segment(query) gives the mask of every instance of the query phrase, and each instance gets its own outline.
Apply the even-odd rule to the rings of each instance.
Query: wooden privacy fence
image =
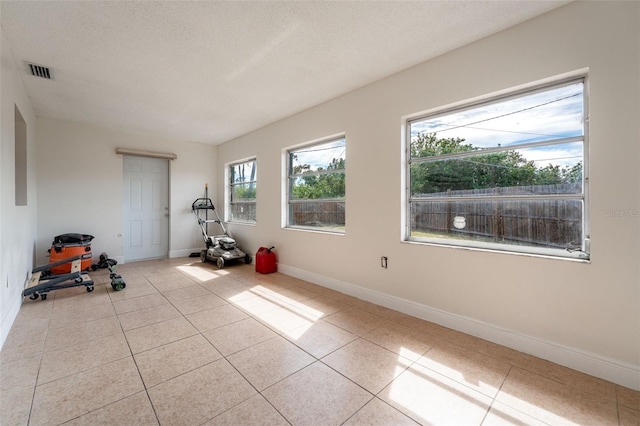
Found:
[[[313,201],[309,201],[292,203],[290,209],[291,218],[292,218],[291,224],[302,226],[344,226],[345,222],[345,201]],[[249,203],[236,203],[230,205],[230,219],[237,221],[254,221],[256,217],[256,206],[255,202]]]
[[[256,215],[256,206],[255,202],[242,203],[232,204],[230,206],[230,218],[235,221],[255,221]]]
[[[510,195],[581,194],[581,184],[561,184],[559,185],[540,185],[534,186],[451,191],[447,193],[429,194],[414,198],[411,204],[411,232],[419,232],[443,234],[469,239],[489,240],[539,246],[568,248],[580,247],[582,239],[582,201],[573,199],[474,200],[454,201],[454,196]],[[451,201],[439,199],[432,201],[428,198],[444,196],[453,197]]]
[[[320,227],[345,226],[345,201],[313,201],[311,200],[302,202],[295,202],[290,204],[290,221],[291,225]]]

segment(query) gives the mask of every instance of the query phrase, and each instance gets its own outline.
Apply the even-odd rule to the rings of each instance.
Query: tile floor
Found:
[[[145,261],[121,265],[119,269],[128,286],[121,292],[112,291],[105,269],[90,273],[97,285],[91,294],[79,287],[51,292],[46,301],[26,299],[1,353],[1,425],[361,425],[640,425],[640,393],[530,356],[278,273],[266,275],[257,274],[250,265],[234,265],[221,270],[192,258]]]

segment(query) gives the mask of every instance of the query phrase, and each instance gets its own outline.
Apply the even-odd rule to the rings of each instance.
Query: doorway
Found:
[[[125,155],[123,171],[123,254],[125,262],[138,260],[167,257],[169,246],[169,167],[168,160],[164,159]]]

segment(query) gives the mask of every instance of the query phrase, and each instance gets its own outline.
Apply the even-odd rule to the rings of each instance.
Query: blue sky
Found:
[[[478,148],[491,148],[499,146],[516,146],[523,143],[550,140],[566,137],[583,135],[584,122],[583,99],[583,83],[580,82],[497,102],[434,116],[411,123],[411,131],[412,137],[419,133],[436,133],[439,138],[464,138],[466,143]],[[549,164],[560,165],[573,165],[582,158],[582,143],[572,143],[525,150],[520,151],[527,159],[535,161],[540,168]]]
[[[232,167],[234,168],[235,180],[237,182],[248,181],[251,177],[253,167],[255,166],[255,162],[253,160],[251,161],[237,164]]]
[[[295,150],[298,157],[293,162],[293,167],[306,164],[311,165],[311,170],[314,171],[321,167],[321,168],[326,169],[333,159],[345,158],[346,148],[346,141],[344,138],[336,140],[321,144]]]

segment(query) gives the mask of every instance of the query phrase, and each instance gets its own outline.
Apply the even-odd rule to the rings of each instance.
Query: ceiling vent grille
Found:
[[[50,69],[50,68],[43,66],[31,63],[26,63],[31,76],[52,80],[52,73]]]

